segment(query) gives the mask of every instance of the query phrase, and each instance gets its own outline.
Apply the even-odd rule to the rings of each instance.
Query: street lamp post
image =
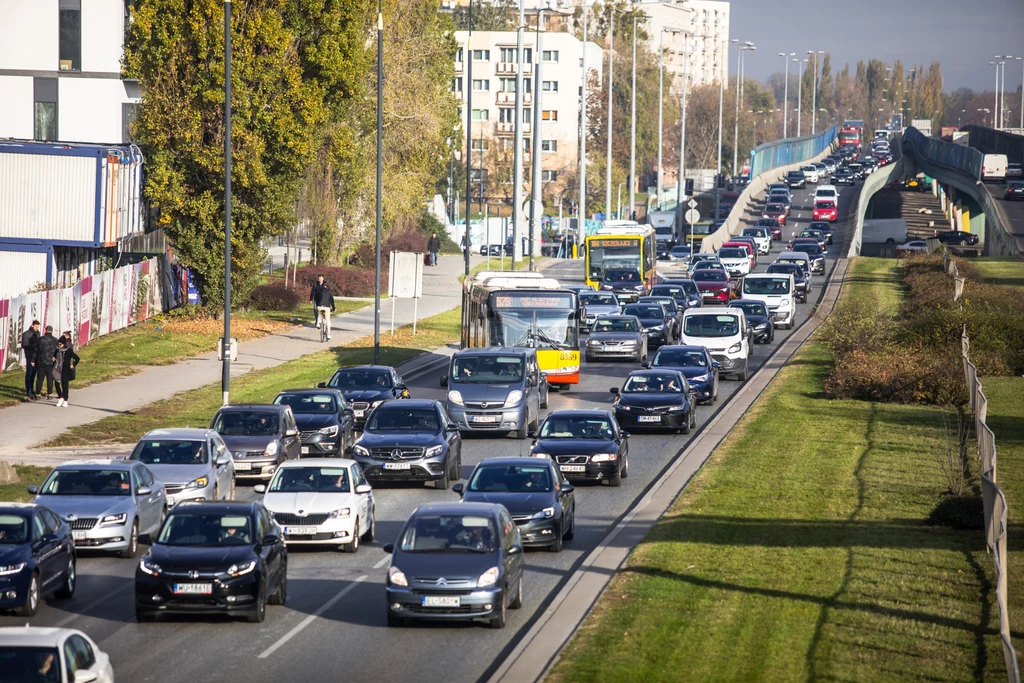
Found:
[[[757,50],[750,40],[746,42],[738,47],[736,100],[736,115],[734,125],[734,148],[733,171],[734,176],[738,173],[738,126],[740,109],[740,105],[743,97],[742,93],[743,87],[743,70],[744,56],[743,52],[749,50]]]
[[[470,225],[472,192],[471,187],[471,159],[472,129],[473,55],[471,44],[473,25],[473,0],[469,0],[468,9],[468,29],[466,45],[467,77],[465,86],[466,96],[466,206],[463,242],[464,270],[465,277],[468,281],[470,270]],[[375,342],[375,364],[376,362],[376,348],[377,344]]]
[[[634,12],[633,21],[632,50],[631,103],[631,120],[630,153],[629,192],[629,205],[627,209],[627,220],[631,220],[633,215],[635,199],[636,175],[636,34],[637,22],[636,15]]]
[[[784,139],[788,137],[788,84],[789,80],[788,76],[789,72],[789,62],[791,57],[795,57],[796,52],[788,53],[777,53],[784,58],[785,68],[784,102],[783,133],[783,137]]]
[[[999,127],[999,64],[995,61],[990,61],[990,65],[995,65],[995,94],[993,112],[993,127],[998,129]]]
[[[717,76],[719,83],[718,133],[716,163],[715,194],[714,202],[715,200],[714,215],[716,221],[720,219],[720,200],[722,181],[721,175],[722,171],[723,120],[724,98],[724,80],[723,76],[720,72]]]
[[[224,334],[222,344],[222,398],[224,406],[229,404],[231,353],[230,355],[231,332],[230,321],[231,305],[231,149],[232,145],[231,124],[231,23],[232,6],[231,0],[224,0],[224,30],[225,52],[224,70],[225,80],[225,139],[224,146],[225,168],[225,232],[224,255],[225,262],[224,271],[225,275],[224,290]]]
[[[522,131],[524,98],[523,85],[523,64],[525,21],[523,0],[519,1],[519,22],[517,30],[517,50],[516,55],[517,65],[516,72],[514,124],[514,164],[512,222],[512,269],[515,270],[515,257],[517,249],[521,250],[519,236],[519,227],[521,223],[523,170],[523,142]]]
[[[611,212],[612,176],[612,141],[613,119],[613,91],[614,87],[613,76],[614,48],[614,27],[615,11],[611,7],[609,13],[609,46],[607,123],[606,179],[605,208],[606,221]]]
[[[663,156],[663,112],[664,72],[664,29],[659,34],[659,90],[658,113],[658,134],[656,187],[657,207],[660,211],[662,200],[662,190],[663,170],[662,166]]]
[[[807,63],[808,59],[792,59],[793,62],[798,64],[798,95],[797,118],[797,135],[798,139],[802,135],[801,131],[802,95],[803,64]]]
[[[683,67],[681,73],[681,105],[680,140],[677,199],[678,219],[677,225],[681,227],[683,223],[684,209],[683,200],[685,196],[685,150],[687,107],[688,75],[688,33],[682,31],[683,45],[682,53]]]
[[[534,92],[532,141],[531,145],[532,153],[531,193],[532,197],[529,211],[530,231],[528,243],[529,247],[529,271],[534,271],[535,238],[538,232],[541,219],[543,182],[542,181],[542,168],[541,131],[542,117],[537,114],[542,111],[542,69],[543,57],[542,40],[543,32],[541,32],[544,8],[538,10],[535,43]]]
[[[577,233],[576,245],[583,245],[585,240],[586,206],[586,165],[587,107],[587,78],[588,74],[587,65],[588,25],[588,7],[584,3],[583,10],[582,80],[581,93],[581,117],[579,155],[579,179]]]
[[[382,144],[383,122],[383,13],[382,0],[378,0],[377,33],[377,91],[376,114],[376,203],[375,286],[374,339],[374,365],[379,364],[380,348],[381,247],[382,235]],[[470,127],[467,125],[467,227],[466,272],[468,276],[468,225],[470,196],[468,166],[470,162],[469,144]]]
[[[811,136],[816,132],[816,114],[817,108],[816,101],[816,97],[818,86],[818,64],[820,60],[817,55],[823,55],[824,51],[808,51],[808,54],[814,56],[813,74],[812,81],[812,123]]]

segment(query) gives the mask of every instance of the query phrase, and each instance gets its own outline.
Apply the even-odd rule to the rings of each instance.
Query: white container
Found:
[[[3,251],[0,244],[0,300],[8,299],[23,295],[39,283],[47,281],[51,262],[51,255],[45,251],[39,252],[17,251]]]

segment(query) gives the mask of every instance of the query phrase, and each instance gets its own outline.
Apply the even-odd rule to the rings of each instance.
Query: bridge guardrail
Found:
[[[903,132],[902,145],[905,154],[908,146],[916,158],[965,175],[975,181],[981,181],[983,155],[978,150],[962,145],[955,144],[936,138],[927,137],[914,127],[909,127]]]
[[[815,135],[780,140],[762,144],[751,151],[750,176],[752,178],[777,168],[803,162],[816,156],[831,146],[837,136],[838,126],[833,126],[827,130]]]
[[[847,257],[852,258],[861,255],[864,220],[867,208],[872,197],[895,178],[902,178],[906,173],[905,162],[906,157],[901,153],[899,158],[890,165],[879,168],[865,179],[860,191],[855,209],[855,220],[854,231],[850,239],[850,246]],[[901,141],[899,134],[893,138],[894,149],[901,149],[900,145]]]

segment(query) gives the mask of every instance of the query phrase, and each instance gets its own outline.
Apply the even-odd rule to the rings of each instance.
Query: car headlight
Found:
[[[759,331],[768,329],[768,324],[766,323],[761,323],[763,324],[756,325],[754,329]]]
[[[127,513],[122,513],[118,514],[105,516],[101,519],[100,524],[103,525],[108,524],[115,525],[119,525],[124,524],[127,520]]]
[[[333,436],[337,435],[339,431],[339,427],[336,425],[318,429],[318,433],[323,434],[329,436]]]
[[[9,575],[19,573],[24,570],[28,563],[18,563],[12,565],[0,566],[0,576],[5,575]]]
[[[663,330],[664,328],[664,324],[659,324],[661,325],[656,325],[646,328],[645,331],[650,332],[658,332]]]
[[[615,409],[617,410],[621,410],[627,412],[631,411],[631,407],[627,405],[622,405],[618,403],[615,404]]]
[[[539,511],[533,515],[532,519],[550,519],[554,517],[555,511],[555,507],[548,507]]]
[[[598,346],[602,343],[598,340],[592,339],[589,339],[587,343],[592,346]]]
[[[644,284],[639,284],[634,287],[634,289],[638,290],[642,290],[646,287],[645,286]]]
[[[456,390],[448,391],[448,400],[455,405],[464,406],[464,401],[462,397],[460,392]]]
[[[689,379],[689,382],[694,383],[701,383],[710,380],[710,375],[708,373],[696,376]]]
[[[256,569],[257,562],[254,560],[249,562],[237,563],[230,566],[225,573],[231,577],[238,577],[250,573]]]
[[[187,489],[200,489],[204,488],[208,485],[209,481],[208,477],[200,477],[188,483],[185,487]]]
[[[357,444],[353,446],[353,451],[355,455],[365,457],[370,457],[369,451],[362,445]]]
[[[376,401],[375,401],[370,404],[370,408],[371,410],[375,408],[384,402],[386,401],[384,400],[378,400]]]
[[[162,571],[161,567],[157,564],[146,558],[143,558],[140,562],[139,568],[145,573],[154,576],[160,575]]]
[[[394,566],[391,566],[388,571],[388,582],[396,586],[407,587],[408,585],[407,576],[398,568]]]
[[[351,514],[351,508],[346,507],[331,511],[328,516],[330,518],[349,518]]]
[[[686,406],[682,404],[674,405],[668,406],[667,411],[670,412],[680,412],[684,410]]]
[[[740,352],[742,348],[742,343],[738,341],[737,343],[728,348],[728,353],[736,353]]]
[[[500,572],[499,568],[496,566],[487,570],[482,574],[480,576],[478,580],[478,587],[487,587],[495,584],[498,578]]]
[[[551,456],[549,454],[541,452],[533,452],[532,454],[531,452],[531,457],[539,458],[544,459],[551,459]]]
[[[612,291],[614,286],[606,284],[602,286],[602,290],[608,291]]]
[[[522,391],[518,390],[512,390],[508,395],[504,405],[506,408],[515,406],[522,400],[523,396]]]
[[[430,447],[426,449],[425,453],[425,457],[429,458],[437,456],[441,454],[443,450],[443,445],[436,445]]]
[[[265,447],[265,455],[270,456],[274,456],[278,453],[279,449],[279,445],[277,441],[272,441]]]
[[[617,460],[617,453],[601,453],[592,456],[591,459],[592,462],[612,462]]]
[[[788,299],[784,299],[779,303],[779,308],[789,308],[791,305],[791,301]]]

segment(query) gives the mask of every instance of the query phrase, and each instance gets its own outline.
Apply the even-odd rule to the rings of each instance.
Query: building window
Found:
[[[546,92],[558,92],[558,81],[542,81],[542,90]]]
[[[472,50],[472,59],[475,61],[490,61],[490,50]]]
[[[459,47],[456,52],[455,62],[460,63],[464,61],[464,48]]]
[[[504,108],[499,108],[499,122],[504,123],[513,123],[515,120],[514,115],[515,109],[510,107]]]
[[[485,109],[472,109],[472,121],[487,121],[489,117],[489,110]]]
[[[476,151],[488,151],[488,141],[485,137],[485,139],[471,139],[471,150]]]
[[[542,181],[548,182],[557,180],[559,171],[555,170],[542,170],[541,175]]]
[[[81,49],[82,37],[81,14],[81,0],[59,0],[59,71],[81,71]]]
[[[541,140],[541,148],[543,152],[557,152],[557,140]]]
[[[559,60],[559,50],[544,50],[542,53],[542,61],[546,63],[557,63]]]
[[[452,92],[462,92],[463,88],[463,79],[459,78],[453,78],[452,81]]]
[[[500,50],[500,62],[516,62],[516,48],[502,47]]]
[[[58,82],[56,78],[34,78],[34,140],[51,141],[58,139],[57,117],[58,89]]]
[[[514,93],[516,89],[515,86],[515,78],[499,78],[499,92],[510,92]]]
[[[134,102],[132,103],[122,103],[122,134],[124,143],[129,143],[135,141],[132,135],[131,129],[136,120],[139,104]]]
[[[542,121],[558,121],[558,114],[557,110],[542,110]]]
[[[487,79],[473,79],[473,91],[475,92],[490,91],[490,81]]]

